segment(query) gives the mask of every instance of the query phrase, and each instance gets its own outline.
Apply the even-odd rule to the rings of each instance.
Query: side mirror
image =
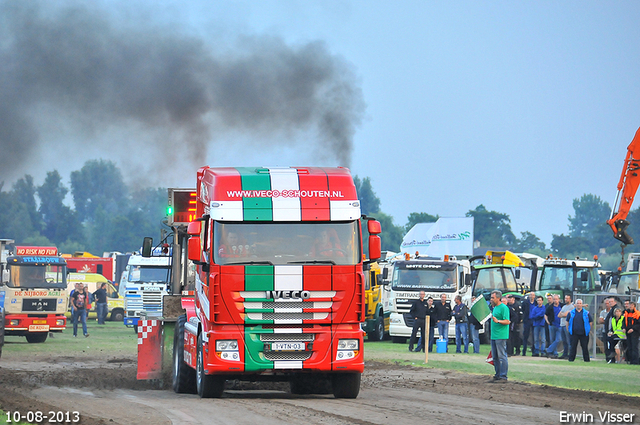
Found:
[[[144,237],[143,241],[142,252],[142,256],[145,257],[151,257],[153,242],[153,238],[149,237]]]
[[[379,221],[375,220],[368,220],[367,223],[367,228],[369,233],[375,235],[377,235],[381,233],[381,225]]]
[[[587,271],[582,271],[580,276],[581,280],[581,281],[585,282],[588,281],[588,277],[589,275]]]
[[[381,258],[381,238],[377,235],[371,234],[369,237],[369,256],[371,261],[375,261]]]
[[[387,279],[388,281],[389,273],[388,268],[384,267],[382,273],[382,279],[386,281]]]
[[[188,235],[193,236],[199,236],[201,232],[201,228],[202,222],[200,221],[194,221],[189,223],[187,230]]]
[[[516,269],[515,272],[515,277],[516,279],[520,279],[521,275],[521,271],[520,269]]]
[[[201,245],[199,236],[192,236],[188,241],[188,259],[197,263],[202,264],[201,257]]]
[[[1,283],[3,284],[7,284],[10,280],[10,274],[8,269],[4,269],[2,270],[2,274]]]
[[[472,276],[468,274],[469,275],[465,275],[464,281],[464,285],[467,286],[471,286],[472,282]]]

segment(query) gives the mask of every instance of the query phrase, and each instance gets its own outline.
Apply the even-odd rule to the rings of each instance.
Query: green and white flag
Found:
[[[486,301],[482,295],[479,295],[472,304],[470,310],[474,317],[482,324],[483,324],[491,317],[491,313],[488,305]]]

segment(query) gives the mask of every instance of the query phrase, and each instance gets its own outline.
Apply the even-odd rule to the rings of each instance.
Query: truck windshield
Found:
[[[437,269],[406,269],[395,267],[392,282],[392,290],[405,290],[416,291],[421,290],[430,291],[453,292],[456,290],[455,269],[451,270]]]
[[[614,292],[620,294],[631,294],[631,290],[638,290],[639,288],[638,277],[638,273],[631,274],[621,275],[619,281],[617,285],[610,288],[609,292]]]
[[[478,273],[473,293],[474,296],[478,296],[481,294],[495,290],[499,290],[502,292],[517,292],[517,284],[514,276],[510,269],[508,269],[501,267],[493,267],[491,268],[484,268],[476,270]]]
[[[222,265],[237,264],[271,264],[275,265],[294,264],[321,264],[354,265],[359,263],[361,256],[359,227],[357,221],[347,222],[245,223],[225,223],[215,222],[213,238],[214,263]]]
[[[166,267],[148,266],[132,266],[130,270],[128,282],[147,283],[159,282],[164,283],[169,282],[170,278],[170,268]]]
[[[9,265],[10,278],[7,286],[14,288],[41,288],[58,289],[67,287],[66,280],[66,265],[33,265],[21,264],[19,265]]]
[[[574,267],[544,267],[542,273],[540,284],[540,290],[561,290],[570,292],[574,290],[573,285],[575,273],[577,273],[577,288],[574,288],[579,292],[588,292],[594,289],[594,284],[591,272],[592,268],[576,268],[574,273]],[[587,271],[588,278],[587,282],[581,281],[581,273]]]

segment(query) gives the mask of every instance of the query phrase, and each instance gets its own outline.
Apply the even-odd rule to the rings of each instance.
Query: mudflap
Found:
[[[161,379],[162,375],[163,353],[164,349],[163,322],[159,320],[146,320],[140,319],[138,326],[138,349],[137,380],[157,380]]]

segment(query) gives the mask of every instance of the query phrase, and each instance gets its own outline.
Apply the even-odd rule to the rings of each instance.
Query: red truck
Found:
[[[66,260],[69,273],[75,272],[80,273],[96,273],[104,276],[111,281],[115,281],[114,271],[115,259],[111,257],[97,257],[85,252],[77,252],[71,255],[67,254],[62,255]]]
[[[318,392],[321,387],[338,398],[356,398],[359,392],[361,375],[364,367],[362,323],[365,317],[363,271],[368,261],[380,258],[380,222],[362,217],[354,183],[348,168],[218,168],[202,167],[197,174],[196,218],[188,226],[188,259],[196,264],[195,297],[180,299],[185,312],[175,324],[173,371],[173,387],[176,392],[196,392],[202,397],[219,397],[223,393],[226,380],[287,380],[293,394]],[[367,226],[369,260],[364,259],[361,226]]]

